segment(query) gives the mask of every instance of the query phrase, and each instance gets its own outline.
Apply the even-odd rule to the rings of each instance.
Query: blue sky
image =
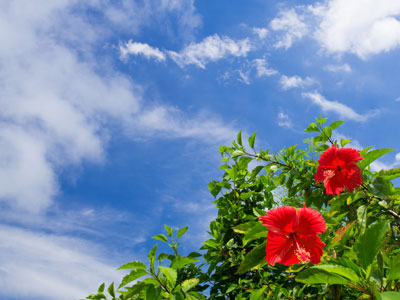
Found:
[[[75,0],[36,1],[26,0],[1,0],[0,5],[0,101],[2,107],[0,114],[0,298],[5,299],[76,299],[94,291],[101,282],[116,280],[123,275],[114,270],[124,262],[143,259],[154,242],[150,237],[163,231],[163,223],[179,229],[187,224],[190,228],[184,240],[184,251],[198,249],[207,234],[208,222],[217,215],[206,183],[221,176],[218,146],[231,143],[240,129],[246,136],[257,130],[257,146],[277,151],[282,147],[300,143],[307,136],[302,130],[320,114],[331,120],[347,120],[335,137],[351,138],[353,147],[399,148],[400,76],[400,3],[396,0],[353,0],[305,1],[267,1],[121,0],[117,1],[93,0],[83,2]],[[400,152],[394,151],[373,164],[374,170],[400,166]]]

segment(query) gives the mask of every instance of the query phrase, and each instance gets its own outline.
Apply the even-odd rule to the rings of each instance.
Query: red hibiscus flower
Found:
[[[290,265],[302,262],[310,262],[314,264],[318,264],[323,253],[322,249],[325,244],[320,239],[316,234],[323,233],[326,229],[325,221],[319,212],[310,208],[306,208],[304,203],[303,208],[298,209],[288,206],[284,206],[269,210],[266,215],[259,218],[268,229],[266,252],[266,260],[272,265],[279,263],[285,265]]]
[[[342,192],[344,187],[348,191],[352,191],[357,188],[362,184],[362,176],[360,168],[359,168],[356,163],[364,158],[360,156],[360,151],[352,148],[342,148],[338,149],[336,146],[332,146],[325,151],[321,156],[319,160],[319,165],[314,179],[318,182],[323,181],[327,194],[338,195]]]

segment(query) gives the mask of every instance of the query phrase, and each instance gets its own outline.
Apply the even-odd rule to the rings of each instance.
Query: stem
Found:
[[[320,130],[320,132],[324,134],[327,138],[329,142],[330,142],[332,146],[334,145],[334,141],[331,139],[332,138],[328,136],[325,132],[322,127],[317,126]]]
[[[286,165],[285,163],[281,163],[281,162],[264,157],[261,157],[257,155],[246,152],[244,152],[246,155],[269,162],[275,164],[285,167],[289,168],[293,168],[297,170],[297,168],[292,166]]]
[[[162,283],[157,275],[153,273],[151,273],[151,276],[157,280],[162,288],[167,292],[170,293],[170,291],[167,286],[166,286]]]

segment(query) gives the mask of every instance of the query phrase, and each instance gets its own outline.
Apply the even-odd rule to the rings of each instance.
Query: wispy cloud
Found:
[[[262,77],[266,76],[267,77],[278,74],[279,73],[278,71],[268,67],[268,65],[266,59],[262,58],[264,59],[254,59],[253,62],[257,72],[257,77]]]
[[[261,40],[266,38],[268,34],[268,32],[269,32],[267,28],[252,27],[254,28],[252,28],[253,33],[257,35],[260,40],[261,38]]]
[[[348,73],[352,71],[351,67],[347,64],[344,64],[340,65],[328,65],[323,68],[326,70],[332,72],[346,72]]]
[[[296,76],[289,77],[285,75],[281,75],[280,82],[282,89],[287,90],[293,88],[301,88],[305,87],[310,86],[316,83],[317,82],[313,79],[309,77],[304,78],[304,79],[299,76],[295,75]]]
[[[196,138],[208,143],[217,143],[229,141],[234,138],[237,132],[233,125],[226,124],[217,116],[213,115],[209,112],[201,112],[189,118],[182,112],[176,108],[165,106],[157,106],[145,110],[133,120],[129,127],[129,131],[133,138],[138,137],[176,138]]]
[[[145,43],[133,42],[131,40],[126,43],[122,45],[122,43],[119,47],[122,59],[126,59],[128,55],[142,55],[146,57],[148,59],[153,58],[158,61],[165,61],[166,57],[164,53],[157,48],[154,48]]]
[[[251,44],[249,39],[245,39],[236,41],[228,37],[224,36],[221,37],[216,34],[206,38],[202,41],[198,43],[193,43],[178,52],[168,51],[169,56],[181,67],[192,64],[204,69],[209,62],[213,62],[219,60],[228,56],[245,57],[252,48]]]
[[[308,93],[302,93],[302,96],[311,100],[315,104],[319,106],[324,112],[334,112],[343,118],[359,122],[365,122],[371,117],[377,114],[377,111],[368,113],[369,114],[363,115],[356,112],[351,108],[339,102],[335,101],[330,101],[325,98],[320,94],[316,92],[310,92]]]
[[[282,112],[279,112],[278,115],[278,125],[282,127],[291,128],[293,125],[291,120],[288,115]]]
[[[293,8],[289,10],[284,10],[279,12],[279,16],[275,18],[270,22],[269,27],[274,31],[282,32],[284,34],[278,36],[278,41],[273,45],[277,48],[282,48],[289,49],[295,41],[300,39],[308,33],[308,27],[304,21],[303,23],[303,16],[297,13]]]
[[[164,61],[167,56],[170,58],[181,67],[188,65],[195,65],[203,69],[205,69],[208,63],[220,60],[230,56],[241,57],[245,57],[252,48],[251,44],[249,39],[245,39],[236,41],[226,36],[221,37],[215,33],[214,35],[206,37],[204,40],[198,43],[192,43],[178,52],[166,50],[162,51],[147,44],[140,43],[129,41],[120,45],[119,50],[122,59],[126,59],[128,55],[143,55],[147,58],[152,58],[158,61]]]

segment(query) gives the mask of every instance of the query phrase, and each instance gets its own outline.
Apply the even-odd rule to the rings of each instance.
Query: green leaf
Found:
[[[115,298],[115,294],[114,283],[113,281],[109,286],[107,290],[110,295]]]
[[[154,236],[151,238],[156,239],[162,241],[166,243],[168,243],[168,238],[163,234],[158,234]]]
[[[400,279],[400,263],[395,264],[391,265],[389,269],[388,270],[388,280]]]
[[[353,262],[350,260],[343,258],[337,258],[329,261],[329,264],[338,265],[344,266],[344,267],[352,269],[358,276],[358,277],[362,276],[362,271],[359,266],[358,266]]]
[[[378,149],[370,151],[364,155],[364,160],[362,160],[359,164],[360,169],[362,170],[369,165],[374,161],[385,154],[392,151],[397,150],[395,149],[387,148],[385,149]]]
[[[237,164],[238,164],[239,168],[239,169],[243,170],[247,170],[248,166],[248,164],[254,159],[250,157],[242,156],[244,157],[241,157]]]
[[[242,134],[240,133],[242,133],[240,130],[237,136],[237,142],[240,146],[244,146],[242,144]]]
[[[356,251],[358,259],[359,264],[365,269],[372,263],[378,252],[381,248],[387,232],[388,228],[388,224],[387,220],[382,222],[376,223],[371,226],[359,237],[354,246],[354,250]]]
[[[105,287],[105,283],[104,282],[99,286],[98,291],[98,293],[102,293],[104,291]]]
[[[324,133],[325,133],[327,137],[331,137],[332,133],[332,129],[329,127],[325,127],[324,129]]]
[[[256,132],[255,132],[249,137],[248,141],[249,145],[253,150],[254,148],[256,134]]]
[[[384,300],[399,300],[400,298],[400,292],[384,292],[379,295],[381,295],[381,299]]]
[[[358,207],[357,212],[357,220],[363,232],[366,227],[367,219],[367,206],[365,205],[361,205],[363,206]]]
[[[133,261],[123,265],[116,270],[127,269],[146,269],[146,265],[143,263],[139,261]]]
[[[181,236],[185,234],[188,229],[188,227],[186,226],[178,230],[177,235],[177,239],[181,237]]]
[[[165,223],[164,226],[167,232],[168,236],[172,237],[171,238],[172,240],[173,236],[173,229],[167,225]]]
[[[148,255],[148,259],[150,264],[150,268],[154,270],[154,265],[155,259],[157,248],[157,244],[149,251]]]
[[[190,278],[192,279],[188,279],[182,282],[182,291],[185,292],[189,291],[191,289],[197,285],[200,281],[198,278]]]
[[[371,189],[374,194],[380,197],[384,197],[385,198],[389,195],[391,194],[391,182],[387,180],[382,177],[377,177],[374,181],[370,186]]]
[[[146,284],[143,282],[137,282],[137,283],[133,285],[130,287],[124,287],[126,288],[126,292],[123,292],[124,298],[122,299],[131,299],[128,297],[132,297],[134,295],[136,295],[142,291],[144,291],[146,287]]]
[[[171,266],[171,268],[176,269],[182,268],[186,265],[197,262],[200,260],[195,258],[189,257],[184,257],[178,256],[172,261]]]
[[[392,169],[387,170],[383,170],[380,172],[380,176],[385,179],[388,180],[392,180],[396,178],[400,177],[400,168],[394,168]]]
[[[204,295],[200,294],[199,292],[191,291],[187,293],[187,294],[189,298],[189,300],[204,300],[206,299]]]
[[[121,283],[118,288],[119,289],[124,286],[133,281],[145,275],[146,275],[150,274],[146,271],[142,269],[138,269],[136,270],[132,270],[130,273],[123,277]]]
[[[329,264],[331,265],[316,265],[311,268],[316,269],[322,270],[330,274],[332,274],[343,277],[353,283],[358,283],[362,281],[353,269],[338,265],[333,265]]]
[[[319,116],[317,120],[316,118],[316,122],[320,125],[324,124],[327,120],[327,118],[322,118],[322,116]]]
[[[236,150],[232,152],[231,157],[233,158],[244,155],[244,152],[241,150]]]
[[[255,290],[253,290],[250,292],[250,296],[249,300],[257,300],[264,299],[264,292],[267,287],[265,284],[262,288]]]
[[[330,124],[329,127],[333,130],[337,128],[343,123],[346,121],[344,121],[338,120],[340,121],[336,121]]]
[[[242,234],[244,234],[252,229],[258,222],[252,221],[244,223],[243,223],[236,226],[232,228],[234,232]]]
[[[289,156],[293,155],[294,151],[298,145],[296,144],[297,145],[293,145],[287,148],[286,150],[286,154]]]
[[[157,292],[154,286],[154,285],[151,284],[147,286],[145,299],[148,300],[154,300],[158,298],[157,296]]]
[[[298,275],[297,274],[296,281],[298,281],[307,284],[342,284],[346,285],[350,282],[346,279],[340,276],[336,275],[332,273],[329,273],[323,270],[314,268],[310,268],[303,271]]]
[[[340,139],[341,148],[342,147],[343,147],[352,141],[348,139],[342,139],[344,138]]]
[[[174,292],[171,296],[170,294],[170,300],[184,300],[184,296],[181,292],[177,291],[178,292]]]
[[[315,123],[311,123],[307,128],[307,129],[304,130],[304,132],[320,132],[320,130]]]
[[[244,246],[251,241],[262,237],[266,238],[267,236],[268,231],[266,227],[259,223],[256,223],[251,229],[251,230],[246,233],[243,239],[243,242]]]
[[[257,166],[252,170],[251,175],[251,179],[255,178],[262,169],[266,167],[264,166]]]
[[[167,267],[159,266],[159,268],[166,278],[170,284],[171,287],[174,287],[176,283],[177,277],[177,271],[171,268]]]
[[[221,186],[217,185],[216,181],[212,181],[208,184],[208,188],[212,195],[215,197],[217,196],[221,189]]]
[[[242,274],[246,272],[260,264],[265,262],[265,258],[266,240],[264,243],[257,246],[250,251],[246,256],[239,267],[238,272],[240,274]]]

